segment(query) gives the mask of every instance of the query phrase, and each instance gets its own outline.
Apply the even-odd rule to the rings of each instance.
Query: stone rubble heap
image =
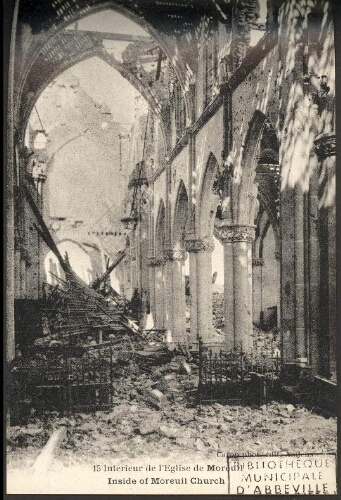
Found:
[[[66,424],[68,431],[67,438],[62,445],[60,459],[66,465],[92,459],[97,456],[125,459],[143,456],[167,456],[172,453],[179,454],[193,453],[209,457],[217,457],[217,451],[240,453],[267,453],[271,451],[281,453],[308,452],[336,451],[336,418],[326,419],[298,405],[272,402],[259,408],[247,406],[227,406],[217,403],[206,406],[193,406],[193,389],[198,381],[194,365],[190,365],[182,356],[176,356],[162,366],[154,366],[152,373],[140,372],[137,365],[127,365],[117,379],[114,409],[107,411],[98,411],[92,414],[78,413],[66,418],[51,414],[43,419],[34,418],[25,426],[10,427],[7,441],[10,459],[14,462],[26,460],[27,464],[31,464],[53,429]],[[187,374],[186,365],[191,366],[191,373]]]

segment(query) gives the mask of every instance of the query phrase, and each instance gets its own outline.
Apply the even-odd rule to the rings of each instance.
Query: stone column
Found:
[[[293,219],[294,209],[293,190],[287,186],[280,193],[280,230],[281,252],[280,266],[281,284],[280,302],[281,318],[281,352],[284,363],[293,363],[296,357],[295,324],[295,292],[294,288],[295,272],[295,266],[294,257],[295,249],[294,242]]]
[[[126,299],[131,300],[132,296],[132,288],[131,281],[132,273],[131,252],[131,248],[130,245],[127,249],[127,254],[125,258],[123,259],[122,264],[122,283],[120,283],[120,292]]]
[[[252,246],[255,230],[254,226],[237,224],[235,225],[221,225],[219,229],[219,236],[224,245],[224,280],[225,284],[224,291],[225,327],[227,348],[241,348],[245,351],[249,351],[252,347],[251,336],[253,328],[252,307],[252,263]]]
[[[144,328],[149,328],[151,325],[151,318],[149,317],[150,299],[150,276],[148,264],[149,247],[148,234],[148,222],[147,217],[143,217],[140,223],[141,225],[139,239],[139,249],[138,253],[139,271],[139,280],[140,292],[142,304],[142,324]]]
[[[280,331],[281,325],[281,254],[280,250],[276,250],[275,253],[275,257],[277,264],[277,298],[278,296],[277,305],[277,327]]]
[[[305,318],[305,286],[305,265],[304,242],[304,198],[302,188],[301,186],[297,184],[294,189],[294,246],[295,250],[294,255],[295,275],[294,280],[295,302],[295,330],[296,352],[296,360],[307,360],[307,346]]]
[[[189,343],[193,342],[194,343],[198,342],[197,314],[197,268],[196,255],[193,251],[189,253],[189,276],[190,298],[190,330]],[[187,244],[185,249],[188,250]]]
[[[149,284],[149,308],[150,306],[149,314],[152,318],[155,329],[155,308],[156,310],[155,303],[155,268],[153,264],[154,264],[155,257],[148,257],[147,266],[148,266]]]
[[[204,342],[208,341],[212,334],[213,323],[212,314],[212,258],[211,254],[214,248],[213,240],[188,239],[186,242],[186,249],[189,253],[190,257],[190,279],[191,301],[191,339],[201,337]]]
[[[165,315],[164,310],[165,306],[164,295],[164,260],[155,257],[151,257],[148,264],[150,269],[151,299],[151,310],[153,315],[154,323],[155,328],[161,330],[165,329]]]
[[[185,247],[189,254],[189,278],[190,300],[190,323],[189,344],[194,344],[195,345],[198,340],[197,315],[197,269],[196,254],[191,249],[191,245],[188,246],[185,240]],[[185,232],[189,240],[195,240],[195,210],[194,197],[192,193],[193,187],[195,183],[193,183],[193,177],[196,167],[196,138],[191,129],[190,129],[189,142],[189,152],[188,175],[188,186],[191,186],[191,192],[189,198],[186,228]],[[191,84],[190,89],[191,97],[195,103],[195,86]],[[192,111],[193,112],[192,121],[195,122],[195,106],[193,106]]]
[[[164,326],[167,331],[167,342],[173,342],[173,325],[172,321],[173,315],[173,302],[172,298],[173,292],[173,288],[172,265],[172,261],[164,254],[163,277],[164,301]]]
[[[39,234],[38,237],[38,253],[39,257],[38,268],[38,296],[41,298],[43,295],[43,283],[45,280],[45,265],[44,258],[46,255],[46,248],[44,243]],[[43,218],[45,214],[45,205],[44,201],[45,193],[44,185],[46,181],[47,176],[44,174],[40,174],[37,180],[37,184],[38,198],[37,196],[39,210]]]
[[[320,362],[319,373],[324,376],[329,377],[336,374],[337,335],[336,314],[336,225],[335,182],[335,159],[336,147],[335,132],[327,134],[323,134],[316,139],[315,146],[319,162],[320,183],[319,202],[319,230],[320,252],[320,305],[319,309],[320,323],[320,333],[318,342]]]
[[[223,240],[224,254],[224,307],[225,329],[225,336],[226,350],[231,351],[235,346],[235,308],[234,285],[234,261],[233,242]]]
[[[131,257],[130,261],[131,269],[131,278],[132,294],[134,294],[135,289],[138,289],[138,271],[137,250],[137,241],[136,232],[135,230],[133,236],[132,234],[130,250]]]
[[[166,296],[166,301],[169,305],[168,312],[169,310],[169,321],[167,324],[167,330],[170,330],[172,341],[187,346],[186,321],[185,298],[185,282],[183,270],[183,266],[186,256],[186,252],[181,249],[177,250],[169,249],[164,251],[166,261],[166,265],[168,269],[167,275],[168,279],[167,282],[168,284]]]
[[[264,318],[263,303],[263,298],[262,300],[263,292],[263,274],[264,258],[252,258],[253,278],[253,284],[252,288],[253,294],[253,319],[262,326]],[[255,311],[259,311],[259,315],[255,316]]]

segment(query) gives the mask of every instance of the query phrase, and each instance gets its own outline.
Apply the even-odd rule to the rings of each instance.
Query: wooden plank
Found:
[[[63,34],[69,35],[75,37],[86,36],[95,37],[104,40],[122,41],[129,42],[152,42],[154,41],[152,37],[144,35],[137,35],[117,33],[89,30],[79,30],[64,29]]]
[[[34,463],[32,467],[33,475],[36,476],[46,474],[53,462],[54,457],[59,447],[66,436],[67,430],[65,426],[63,426],[53,432],[40,454]]]
[[[101,283],[105,281],[105,280],[118,265],[123,259],[126,255],[126,254],[125,250],[118,252],[114,261],[105,272],[102,276],[93,281],[90,285],[91,288],[96,289],[100,286]]]

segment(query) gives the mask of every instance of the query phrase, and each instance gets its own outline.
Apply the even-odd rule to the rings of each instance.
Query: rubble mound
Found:
[[[139,342],[143,340],[143,336],[138,326],[131,317],[128,302],[111,288],[106,288],[100,293],[78,279],[74,275],[70,275],[66,281],[58,277],[59,284],[49,289],[46,305],[42,312],[43,336],[35,340],[35,348],[54,345],[93,345],[105,342],[112,344],[121,340],[123,335],[129,335],[132,340]]]
[[[121,401],[110,411],[98,411],[92,414],[78,413],[68,418],[62,418],[51,415],[43,420],[36,419],[25,427],[11,427],[8,434],[8,457],[11,466],[21,466],[30,467],[53,429],[62,425],[67,425],[67,437],[62,444],[58,458],[66,466],[77,463],[91,462],[96,457],[122,459],[157,457],[194,455],[215,458],[218,451],[240,454],[244,453],[263,454],[273,453],[294,454],[298,450],[303,453],[336,452],[336,419],[319,416],[298,405],[288,405],[284,403],[272,403],[259,409],[245,406],[225,406],[218,403],[207,406],[189,407],[181,399],[184,375],[177,373],[172,380],[172,387],[165,391],[167,398],[162,406],[156,407],[144,398]]]

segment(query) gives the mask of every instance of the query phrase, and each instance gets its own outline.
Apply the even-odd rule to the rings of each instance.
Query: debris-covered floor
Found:
[[[130,363],[117,379],[113,410],[99,411],[92,414],[78,413],[67,418],[51,414],[43,419],[32,415],[25,426],[10,426],[8,433],[8,464],[10,468],[29,467],[34,461],[54,429],[62,424],[68,427],[67,437],[62,444],[57,463],[66,466],[78,463],[93,462],[94,457],[107,457],[113,459],[130,459],[138,457],[178,455],[183,457],[194,452],[204,457],[215,457],[218,451],[233,453],[285,453],[336,452],[336,417],[327,418],[303,407],[282,402],[271,402],[260,407],[222,405],[217,404],[193,406],[197,377],[195,368],[188,374],[181,355],[167,363],[154,369],[149,373],[140,373],[137,365]]]
[[[30,481],[34,493],[66,493],[108,493],[107,486],[91,476],[99,463],[148,464],[152,461],[184,464],[202,460],[226,466],[226,454],[256,455],[336,452],[336,417],[323,417],[307,407],[278,400],[260,406],[224,405],[216,402],[204,405],[198,403],[199,363],[200,351],[179,345],[169,345],[160,340],[158,331],[152,335],[141,330],[131,318],[127,304],[115,293],[105,297],[97,292],[83,286],[71,277],[69,281],[60,283],[61,288],[52,288],[48,307],[44,314],[45,323],[42,336],[36,339],[33,346],[13,361],[12,375],[25,374],[17,379],[20,395],[20,417],[16,426],[14,421],[7,431],[7,465],[12,493],[24,493],[19,488]],[[44,370],[50,366],[55,365],[52,380],[53,390],[69,388],[71,379],[81,396],[101,377],[110,373],[106,381],[112,401],[111,408],[90,413],[64,408],[67,416],[51,412],[40,415],[38,409],[44,383]],[[55,430],[63,426],[67,428],[66,435],[53,457],[48,478],[43,473],[38,477],[46,482],[39,487],[31,468]],[[278,336],[276,330],[265,332],[255,327],[253,334],[253,346],[256,352],[272,356],[278,348]],[[216,332],[212,340],[220,347],[223,337],[221,299],[214,307]],[[87,367],[88,372],[77,377],[78,367]],[[201,493],[222,493],[226,490],[201,490]],[[81,397],[82,406],[93,402],[91,398],[86,401]],[[90,490],[85,486],[91,475]],[[30,394],[25,388],[36,387]],[[26,385],[28,379],[35,383]]]
[[[336,419],[319,416],[303,408],[277,403],[273,403],[259,409],[244,407],[215,404],[206,407],[186,408],[180,403],[172,404],[172,408],[165,411],[153,409],[144,404],[131,403],[118,405],[112,412],[97,412],[93,415],[78,414],[69,419],[51,417],[46,423],[38,419],[24,427],[14,427],[10,428],[8,453],[9,467],[31,466],[55,425],[68,424],[68,437],[61,447],[59,459],[64,465],[86,461],[93,462],[94,457],[128,458],[154,456],[164,457],[171,454],[199,451],[208,457],[216,455],[218,450],[234,453],[268,453],[272,451],[288,453],[336,452]]]

